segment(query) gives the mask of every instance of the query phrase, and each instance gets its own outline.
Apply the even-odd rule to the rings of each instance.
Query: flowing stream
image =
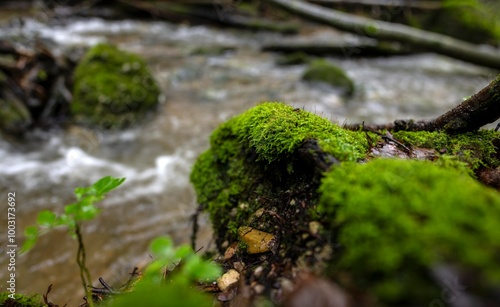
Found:
[[[300,81],[306,65],[282,67],[275,64],[278,54],[259,52],[261,43],[284,39],[353,40],[352,36],[318,27],[296,38],[286,37],[277,34],[172,24],[156,21],[108,21],[94,18],[43,22],[28,18],[22,25],[1,16],[0,36],[16,39],[49,38],[55,41],[54,50],[64,51],[73,46],[95,44],[102,41],[118,44],[122,49],[138,53],[146,59],[163,92],[161,108],[153,120],[140,126],[120,132],[91,131],[76,127],[63,131],[37,132],[21,143],[0,138],[0,226],[7,230],[7,192],[16,192],[17,241],[22,242],[22,230],[35,222],[37,212],[46,208],[61,212],[63,206],[74,201],[72,194],[74,187],[88,185],[103,176],[110,175],[127,178],[126,182],[101,203],[102,213],[96,220],[86,223],[84,233],[90,270],[95,281],[100,276],[115,286],[123,283],[134,266],[144,266],[149,259],[147,247],[151,239],[161,235],[169,235],[178,243],[188,243],[191,230],[190,217],[197,207],[194,191],[189,181],[190,170],[197,156],[209,146],[209,135],[218,124],[262,101],[282,101],[329,118],[338,123],[361,121],[383,123],[399,118],[430,118],[435,117],[485,86],[496,75],[493,71],[432,54],[367,59],[329,58],[344,69],[355,80],[357,91],[353,98],[344,98],[332,87]],[[34,249],[27,254],[18,256],[16,261],[17,293],[45,293],[48,285],[54,284],[50,297],[56,304],[74,306],[81,304],[82,291],[76,263],[76,241],[70,239],[64,231],[55,231],[41,237]],[[6,289],[8,256],[2,251],[0,258],[0,292]],[[209,246],[211,233],[208,220],[205,215],[201,220],[200,245]],[[201,54],[195,50],[201,47],[227,46],[233,49],[222,53]],[[7,238],[3,229],[0,244],[3,251]]]

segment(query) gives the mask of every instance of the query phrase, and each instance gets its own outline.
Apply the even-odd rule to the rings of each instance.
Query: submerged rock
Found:
[[[302,78],[307,81],[313,81],[326,83],[343,91],[344,94],[348,95],[352,95],[355,90],[354,83],[341,68],[325,60],[315,60],[310,63],[310,65],[304,74]]]
[[[101,44],[90,49],[75,70],[74,77],[73,101],[71,105],[71,111],[76,122],[86,125],[97,126],[104,129],[123,128],[145,120],[146,115],[155,109],[158,103],[159,89],[157,84],[145,63],[139,56],[120,50],[113,46],[106,44]]]

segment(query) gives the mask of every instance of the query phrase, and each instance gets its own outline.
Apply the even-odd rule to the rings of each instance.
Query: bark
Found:
[[[493,68],[500,69],[500,53],[497,49],[486,46],[479,47],[475,45],[443,35],[414,28],[408,26],[370,19],[341,12],[330,9],[298,0],[270,0],[270,2],[292,12],[313,20],[326,24],[345,31],[382,40],[395,41],[406,43],[412,46],[423,48],[427,50],[479,65]],[[349,50],[346,50],[345,56],[350,56]]]

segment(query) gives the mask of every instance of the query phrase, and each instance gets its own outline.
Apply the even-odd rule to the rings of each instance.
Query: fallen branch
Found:
[[[444,131],[450,134],[461,133],[475,131],[487,124],[491,123],[500,118],[500,74],[490,84],[451,110],[433,120],[423,120],[419,121],[409,120],[397,120],[390,124],[380,125],[366,125],[354,124],[346,125],[345,128],[353,130],[357,130],[363,127],[372,130],[385,130],[398,131],[402,130],[409,131]]]
[[[289,22],[274,21],[262,18],[244,16],[238,13],[236,4],[227,3],[214,1],[208,2],[199,1],[195,3],[190,2],[186,3],[181,1],[156,1],[152,2],[123,0],[117,0],[118,2],[129,6],[133,8],[147,12],[154,16],[170,20],[182,20],[187,18],[201,22],[210,22],[223,25],[254,30],[272,31],[287,34],[296,34],[299,30],[299,25],[295,23]]]
[[[394,43],[375,43],[346,44],[341,44],[333,42],[299,42],[291,40],[285,40],[266,43],[262,46],[262,51],[281,52],[286,53],[303,52],[309,55],[343,55],[347,49],[354,50],[357,51],[351,55],[355,57],[386,56],[391,55],[404,55],[411,54],[412,52],[400,44]]]
[[[375,20],[349,14],[326,8],[322,6],[311,4],[298,0],[270,0],[270,2],[292,12],[313,20],[332,26],[339,29],[357,34],[361,36],[366,36],[382,40],[395,41],[406,43],[412,46],[424,48],[427,50],[479,65],[500,69],[500,53],[497,49],[486,46],[481,47],[443,35],[398,24]],[[350,56],[349,52],[346,48],[346,56]]]
[[[368,6],[391,7],[402,7],[415,9],[428,10],[434,10],[439,9],[443,6],[441,2],[421,0],[422,1],[406,0],[394,0],[390,1],[384,0],[308,0],[308,2],[325,5],[333,5],[331,4],[340,5],[359,5]]]

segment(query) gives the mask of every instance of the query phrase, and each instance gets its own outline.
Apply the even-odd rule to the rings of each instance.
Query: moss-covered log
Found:
[[[472,44],[443,35],[414,28],[408,26],[370,19],[345,13],[320,6],[297,0],[271,0],[269,1],[294,13],[301,15],[319,22],[327,24],[342,30],[354,33],[358,35],[376,38],[381,40],[396,41],[409,44],[413,46],[421,48],[468,62],[492,68],[500,68],[500,55],[496,49],[487,47],[479,48]]]
[[[271,285],[297,262],[305,264],[312,270],[328,265],[330,269],[322,272],[342,285],[356,298],[361,296],[369,302],[368,306],[403,306],[428,304],[443,288],[441,274],[451,272],[461,279],[470,276],[466,296],[476,296],[480,302],[487,302],[500,281],[500,269],[495,260],[500,253],[500,238],[495,225],[500,216],[500,195],[476,181],[471,170],[494,168],[500,165],[495,144],[500,134],[491,130],[452,136],[442,132],[399,132],[390,137],[370,132],[345,130],[325,119],[305,111],[278,103],[263,103],[221,125],[210,137],[211,148],[197,159],[191,177],[200,203],[210,214],[219,251],[239,249],[237,260],[253,264],[247,267],[247,282],[254,280],[253,269],[260,267],[259,283]],[[403,159],[381,159],[376,157],[375,147],[394,142],[408,148]],[[429,161],[414,161],[419,146],[434,152]],[[257,237],[247,238],[253,232]]]

